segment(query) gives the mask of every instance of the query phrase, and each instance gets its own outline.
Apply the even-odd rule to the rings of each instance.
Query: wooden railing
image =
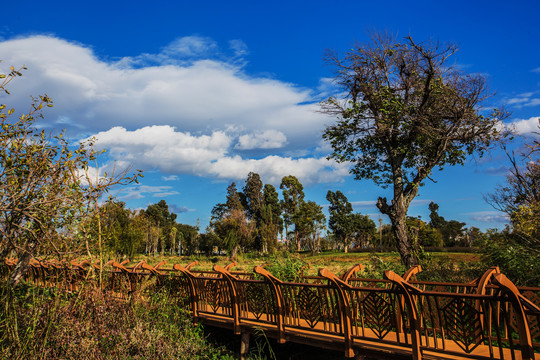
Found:
[[[196,262],[184,266],[177,264],[171,269],[163,268],[164,262],[152,267],[143,261],[131,267],[111,260],[106,271],[108,276],[105,288],[123,299],[135,295],[151,281],[153,289],[166,289],[181,302],[190,307],[194,320],[230,329],[236,334],[247,334],[261,330],[281,343],[290,341],[336,350],[342,350],[348,358],[358,353],[379,357],[423,359],[522,359],[540,359],[540,288],[526,287],[518,288],[496,268],[490,268],[478,279],[468,284],[418,281],[414,277],[421,267],[414,267],[401,276],[391,271],[386,271],[383,279],[364,279],[353,276],[363,267],[357,264],[339,278],[326,269],[319,269],[319,276],[304,276],[297,282],[288,282],[278,279],[261,266],[254,267],[254,273],[232,272],[234,262],[225,267],[215,265],[213,271],[199,271],[194,269]],[[96,264],[71,262],[57,263],[33,261],[27,279],[43,286],[55,286],[74,292],[83,281],[89,281],[88,272],[100,269]],[[7,275],[15,262],[7,261],[1,271]]]

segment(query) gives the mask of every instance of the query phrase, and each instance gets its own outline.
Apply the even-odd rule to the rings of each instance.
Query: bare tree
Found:
[[[90,165],[96,160],[100,152],[94,150],[92,140],[74,146],[69,144],[62,132],[55,136],[35,127],[36,120],[42,117],[42,108],[52,106],[52,100],[45,95],[33,100],[29,112],[11,120],[15,111],[0,104],[0,231],[1,257],[4,258],[14,252],[18,259],[15,270],[11,275],[12,284],[17,286],[28,267],[30,259],[39,255],[54,254],[60,256],[74,256],[82,250],[89,251],[88,243],[84,237],[74,236],[73,227],[79,224],[97,208],[97,200],[114,185],[136,181],[139,173],[131,177],[127,177],[127,171],[115,175],[98,177],[94,182]],[[9,75],[1,75],[0,91],[10,94],[4,87],[22,73],[11,68]]]
[[[493,193],[485,196],[485,200],[496,209],[507,214],[512,223],[513,233],[528,250],[539,253],[540,251],[540,143],[537,139],[526,144],[523,150],[518,152],[510,151],[505,147],[503,147],[510,161],[511,167],[506,179],[506,183],[498,186]],[[538,127],[540,131],[540,119]],[[536,135],[540,135],[537,131]]]
[[[321,104],[321,111],[338,118],[338,122],[326,128],[322,137],[332,145],[333,153],[328,157],[339,162],[350,162],[356,179],[370,179],[382,187],[393,186],[393,195],[390,205],[385,197],[378,197],[377,206],[382,213],[390,217],[392,228],[403,263],[408,266],[417,264],[418,260],[406,222],[408,208],[426,179],[430,179],[433,169],[451,165],[463,164],[467,156],[474,153],[481,156],[493,142],[500,139],[497,123],[506,115],[503,111],[495,111],[489,116],[480,115],[479,108],[489,96],[484,76],[463,73],[448,61],[457,49],[452,45],[442,45],[436,42],[417,43],[409,35],[400,43],[386,33],[371,34],[371,43],[356,45],[341,58],[336,52],[328,52],[325,59],[335,70],[335,81],[344,94],[339,98],[330,98]]]

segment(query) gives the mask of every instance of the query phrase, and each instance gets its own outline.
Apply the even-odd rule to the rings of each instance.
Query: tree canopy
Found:
[[[390,217],[399,252],[405,265],[409,266],[419,263],[406,225],[407,209],[425,181],[431,177],[434,168],[463,164],[468,155],[475,154],[482,155],[494,141],[499,140],[498,123],[506,114],[496,110],[490,115],[480,114],[479,109],[489,94],[484,76],[476,74],[464,74],[450,60],[457,48],[453,45],[442,45],[437,42],[417,43],[409,36],[399,43],[390,34],[376,33],[371,35],[371,42],[356,45],[341,58],[336,52],[329,51],[325,58],[335,71],[335,82],[345,95],[341,98],[330,98],[321,104],[322,111],[338,118],[337,122],[327,127],[322,137],[334,148],[329,158],[352,164],[351,173],[358,179],[372,179],[376,184],[393,187],[393,197],[391,203],[384,197],[379,197],[377,206],[382,213]]]

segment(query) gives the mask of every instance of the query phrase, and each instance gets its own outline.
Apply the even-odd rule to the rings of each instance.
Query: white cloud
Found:
[[[310,185],[316,183],[340,181],[344,176],[348,175],[349,167],[345,164],[338,164],[325,158],[305,158],[295,159],[288,157],[270,156],[260,159],[244,159],[239,156],[225,157],[211,164],[210,173],[220,178],[245,179],[247,175],[250,171],[258,173],[265,183],[279,184],[283,177],[289,175],[294,175],[305,185]]]
[[[248,159],[229,154],[232,141],[231,136],[222,131],[215,131],[210,135],[195,135],[177,131],[172,126],[150,126],[131,131],[118,127],[94,135],[97,149],[108,149],[108,155],[122,165],[130,164],[134,167],[148,170],[155,169],[171,174],[186,174],[224,179],[244,179],[250,171],[260,174],[263,180],[268,183],[279,184],[283,176],[293,174],[304,184],[339,181],[348,174],[348,164],[338,164],[325,158],[295,158],[271,155],[258,159]]]
[[[507,215],[497,211],[479,211],[477,212],[467,213],[464,215],[468,215],[471,220],[480,222],[489,223],[508,223],[509,219]]]
[[[287,138],[287,149],[303,149],[318,141],[328,117],[315,111],[318,107],[311,91],[277,80],[247,75],[238,64],[238,55],[247,53],[246,45],[236,39],[230,43],[234,54],[222,56],[217,44],[211,39],[194,36],[177,39],[167,46],[159,54],[146,54],[113,62],[99,59],[90,48],[50,36],[33,36],[0,42],[0,52],[4,60],[0,65],[0,69],[26,64],[28,68],[21,78],[10,84],[9,104],[21,111],[28,109],[28,96],[46,93],[54,100],[54,108],[47,110],[44,122],[53,126],[60,119],[69,119],[71,124],[77,124],[85,129],[71,129],[77,134],[86,135],[118,126],[134,129],[156,124],[173,126],[185,133],[207,132],[211,130],[224,130],[231,125],[243,130],[245,134],[270,131],[280,132]],[[188,63],[180,61],[187,57],[191,59]]]
[[[239,137],[238,142],[234,148],[244,150],[257,149],[275,149],[280,148],[286,143],[287,139],[285,135],[281,132],[276,130],[267,130],[263,132],[256,132],[252,134],[246,134]]]
[[[319,143],[325,124],[332,120],[318,112],[317,98],[311,90],[268,78],[250,76],[243,71],[241,57],[249,53],[247,47],[241,40],[231,40],[225,52],[213,39],[195,36],[176,39],[156,54],[144,54],[115,61],[108,61],[98,58],[90,47],[49,36],[32,36],[0,42],[0,53],[4,57],[0,69],[25,64],[29,69],[10,85],[9,105],[22,111],[28,109],[28,95],[47,93],[54,101],[54,107],[47,110],[44,121],[40,120],[40,127],[68,127],[70,137],[85,138],[95,134],[98,139],[98,148],[107,149],[111,160],[116,160],[116,167],[132,166],[144,170],[157,169],[171,175],[187,174],[223,179],[243,179],[251,171],[258,172],[265,181],[278,184],[283,176],[293,174],[306,184],[339,181],[348,174],[348,165],[313,157],[311,149]],[[129,196],[140,196],[140,191]],[[104,167],[113,167],[111,162]]]
[[[124,200],[141,199],[149,196],[162,198],[165,197],[179,194],[179,192],[172,190],[172,186],[158,186],[140,185],[131,186],[122,188],[119,192],[117,199],[120,200]]]
[[[223,157],[226,153],[231,141],[224,132],[217,131],[209,135],[194,136],[189,133],[178,132],[171,126],[159,126],[155,125],[141,128],[134,131],[129,131],[122,127],[115,127],[107,131],[101,132],[95,135],[97,149],[107,149],[111,157],[132,164],[138,168],[147,169],[153,169],[157,168],[163,172],[175,174],[185,173],[197,175],[208,175],[208,164]]]
[[[534,96],[538,96],[538,92],[525,92],[527,93],[522,93],[515,96],[516,97],[509,98],[505,100],[506,104],[518,108],[527,107],[531,107],[540,105],[540,98]]]
[[[528,119],[519,119],[515,120],[507,126],[511,129],[514,130],[518,133],[524,135],[533,135],[534,132],[538,133],[540,131],[539,127],[540,123],[540,117],[532,117]]]
[[[175,181],[179,179],[180,178],[176,175],[172,175],[168,176],[163,176],[160,178],[164,181]]]

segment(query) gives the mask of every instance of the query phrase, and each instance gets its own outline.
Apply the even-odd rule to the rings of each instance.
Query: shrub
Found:
[[[298,281],[308,267],[309,265],[298,256],[287,251],[283,251],[272,255],[269,259],[269,264],[265,267],[270,273],[279,279],[285,281],[292,281],[290,282]]]

